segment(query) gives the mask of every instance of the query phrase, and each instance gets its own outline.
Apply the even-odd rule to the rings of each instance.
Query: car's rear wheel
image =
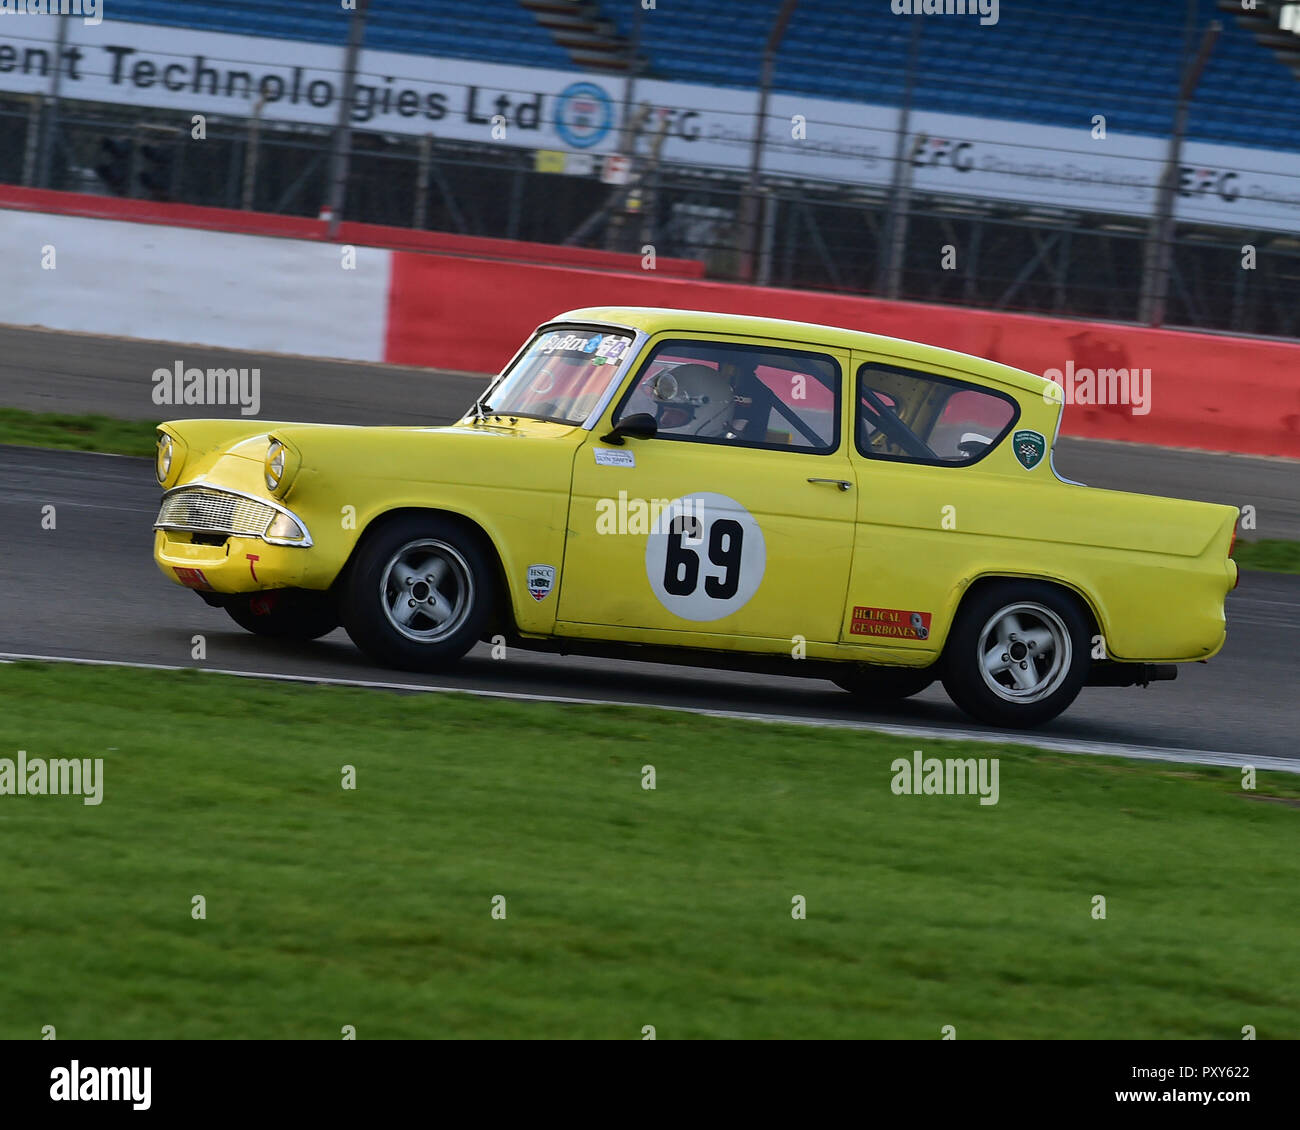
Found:
[[[361,546],[345,581],[342,602],[343,623],[350,637],[362,651],[381,664],[412,670],[433,670],[452,665],[474,646],[490,621],[496,602],[495,571],[483,538],[463,523],[436,515],[400,519],[381,528]]]
[[[1019,728],[1037,726],[1057,716],[1073,702],[1085,682],[1090,662],[1088,621],[1078,601],[1070,593],[1043,582],[1002,582],[975,592],[960,607],[945,649],[942,680],[949,696],[964,712],[987,724]]]
[[[908,668],[856,664],[846,667],[844,672],[833,679],[836,684],[866,704],[885,705],[901,701],[921,692],[931,685],[938,676],[934,668]]]
[[[235,596],[226,600],[223,606],[232,619],[245,630],[266,637],[299,640],[313,640],[334,631],[340,624],[337,608],[327,594],[302,590],[282,589]]]

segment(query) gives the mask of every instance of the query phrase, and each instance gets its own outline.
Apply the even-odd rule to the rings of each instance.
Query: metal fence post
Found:
[[[324,218],[328,219],[328,235],[331,240],[337,238],[342,217],[351,158],[351,112],[355,94],[356,75],[370,0],[358,0],[349,28],[349,37],[345,53],[343,90],[340,101],[338,117],[332,143]]]
[[[50,177],[56,125],[59,111],[61,84],[64,67],[63,62],[67,39],[67,27],[70,16],[57,15],[58,24],[53,71],[42,114],[40,135],[37,186],[43,188],[50,187]]]
[[[911,207],[911,196],[913,183],[912,164],[918,151],[922,148],[927,140],[927,134],[918,134],[911,149],[906,152],[901,163],[902,173],[895,187],[894,198],[890,206],[895,210],[886,222],[885,265],[886,269],[883,291],[885,297],[895,299],[901,294]]]
[[[778,212],[778,196],[769,188],[764,188],[762,195],[762,234],[757,279],[758,285],[765,286],[770,285],[777,212]]]
[[[264,95],[256,103],[248,123],[246,143],[246,150],[242,181],[241,206],[242,210],[252,210],[254,206],[257,173],[260,154],[261,115],[266,100]]]
[[[623,183],[612,186],[608,199],[596,215],[608,218],[604,234],[604,247],[612,251],[625,251],[632,218],[629,212],[633,192],[639,183],[639,171],[636,155],[640,134],[652,111],[649,105],[635,108],[636,79],[640,68],[644,13],[643,6],[636,4],[632,36],[627,48],[618,149],[619,155],[626,159],[627,178]]]
[[[42,116],[42,96],[33,95],[28,98],[28,121],[25,138],[22,179],[22,186],[29,187],[34,186],[38,166],[39,144]]]
[[[130,198],[137,198],[139,194],[137,186],[141,165],[141,148],[145,141],[147,135],[145,123],[137,121],[132,128],[130,150],[128,161],[128,171],[125,197]]]
[[[1166,318],[1169,281],[1175,231],[1174,206],[1180,171],[1182,149],[1191,99],[1223,26],[1216,20],[1207,27],[1196,55],[1187,61],[1182,75],[1174,124],[1145,251],[1139,314],[1139,320],[1153,326],[1161,326]],[[1194,18],[1194,11],[1189,4],[1189,17]]]
[[[903,97],[898,120],[890,201],[883,233],[877,285],[877,291],[890,298],[898,297],[901,286],[910,198],[912,162],[918,146],[908,147],[911,112],[920,47],[922,20],[912,19]]]
[[[740,268],[739,272],[742,282],[754,282],[756,254],[760,242],[759,219],[759,191],[767,111],[777,52],[797,4],[797,0],[783,0],[783,4],[772,26],[764,49],[759,88],[759,98],[748,179],[742,196],[738,228]]]
[[[413,227],[417,230],[423,230],[426,226],[432,150],[432,134],[426,133],[420,137],[417,150],[417,175],[413,219]]]

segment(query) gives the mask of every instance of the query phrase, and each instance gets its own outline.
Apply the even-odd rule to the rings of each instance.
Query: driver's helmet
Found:
[[[662,429],[697,436],[716,437],[725,435],[733,428],[736,400],[729,379],[717,369],[698,363],[680,363],[659,373],[651,383],[651,396],[660,408],[659,425]]]

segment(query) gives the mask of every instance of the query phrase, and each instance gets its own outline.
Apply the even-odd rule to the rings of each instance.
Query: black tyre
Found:
[[[479,641],[491,619],[497,602],[496,572],[485,539],[469,526],[446,517],[430,515],[398,519],[378,529],[359,549],[343,585],[341,608],[343,624],[355,644],[372,659],[383,665],[412,670],[436,670],[454,664]]]
[[[985,587],[967,598],[958,611],[943,655],[943,686],[956,705],[975,719],[996,726],[1020,728],[1038,726],[1057,716],[1073,702],[1086,679],[1090,663],[1090,628],[1084,610],[1074,595],[1044,582],[1005,582]]]
[[[340,626],[338,611],[328,594],[303,590],[283,589],[256,593],[232,598],[224,604],[225,610],[239,626],[252,633],[267,637],[307,641],[317,639]]]
[[[839,686],[867,704],[886,705],[899,702],[923,691],[939,677],[935,668],[908,668],[880,666],[865,664],[846,665],[845,672],[832,680]]]

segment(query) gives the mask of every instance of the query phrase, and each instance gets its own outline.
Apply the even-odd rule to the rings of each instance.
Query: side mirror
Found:
[[[654,416],[648,413],[635,413],[618,421],[611,432],[601,437],[602,442],[623,446],[627,437],[640,439],[653,438],[657,433],[657,423]]]

